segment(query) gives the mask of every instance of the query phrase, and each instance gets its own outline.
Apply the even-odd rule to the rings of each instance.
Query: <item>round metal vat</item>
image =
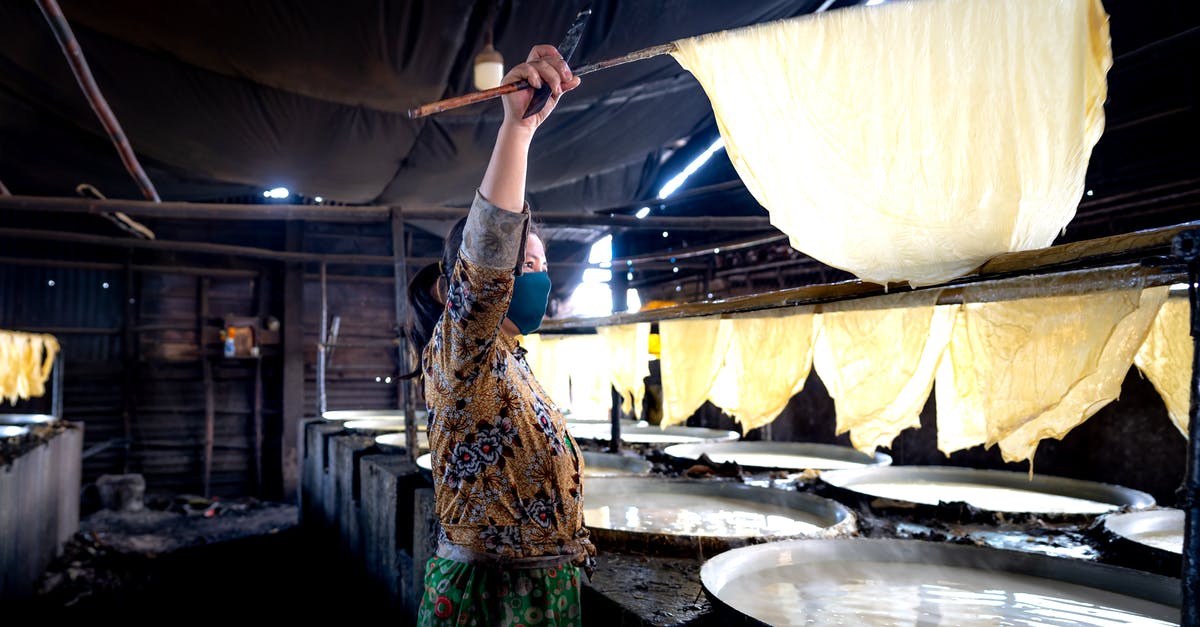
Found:
[[[0,439],[7,438],[13,438],[23,436],[29,433],[29,428],[25,426],[13,425],[0,425]]]
[[[867,455],[851,447],[838,445],[796,442],[748,441],[673,444],[662,451],[679,462],[697,462],[703,455],[716,464],[733,462],[745,469],[755,471],[778,470],[803,470],[807,469],[826,470],[890,465],[893,459],[885,453],[876,452],[874,456]]]
[[[9,414],[0,414],[0,425],[28,426],[49,423],[57,420],[53,415],[45,414],[23,414],[11,413]]]
[[[1184,542],[1185,514],[1183,510],[1171,508],[1156,508],[1144,510],[1111,514],[1103,517],[1097,527],[1105,562],[1156,573],[1167,576],[1178,576],[1181,571]]]
[[[406,450],[406,440],[407,434],[402,432],[385,433],[375,436],[374,440],[377,446],[389,452],[402,452]],[[423,432],[418,432],[418,448],[422,451],[429,451],[428,435]]]
[[[806,537],[841,537],[857,533],[857,519],[849,509],[833,500],[801,492],[712,480],[668,479],[651,477],[621,478],[593,477],[583,482],[585,519],[593,540],[601,550],[629,551],[645,554],[688,556],[707,556],[735,547],[783,539]]]
[[[1095,516],[1123,509],[1138,509],[1155,506],[1155,499],[1147,493],[1116,485],[1045,475],[1034,475],[1031,479],[1028,473],[940,466],[884,466],[820,472],[820,482],[864,500],[881,499],[916,504],[938,506],[950,503],[965,503],[981,511],[1069,516]]]
[[[690,427],[672,426],[664,428],[656,425],[629,422],[621,425],[621,441],[633,444],[647,444],[663,446],[675,444],[730,440],[738,440],[741,436],[735,431]],[[611,441],[611,427],[610,423],[594,422],[567,422],[567,428],[575,439],[586,439],[606,442]]]
[[[322,419],[329,421],[370,420],[394,420],[403,421],[405,416],[405,410],[371,409],[365,410],[335,410],[323,412]],[[427,420],[427,410],[417,409],[415,416],[418,424],[425,424]]]
[[[785,541],[733,549],[707,560],[701,568],[701,584],[725,625],[1092,625],[1178,625],[1182,593],[1181,580],[1095,562],[983,547],[915,540],[853,538]]]
[[[584,477],[612,477],[635,476],[648,474],[654,466],[644,458],[614,453],[583,451],[582,455],[585,464],[584,471]]]

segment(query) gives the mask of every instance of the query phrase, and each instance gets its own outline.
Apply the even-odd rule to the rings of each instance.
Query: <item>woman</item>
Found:
[[[449,233],[438,272],[423,270],[409,287],[415,313],[414,346],[422,346],[421,367],[428,410],[436,509],[442,531],[436,556],[426,564],[425,590],[418,616],[419,625],[580,625],[580,565],[589,572],[594,551],[583,523],[582,460],[558,410],[533,376],[515,337],[538,329],[546,307],[550,287],[543,242],[529,231],[529,211],[524,199],[528,149],[535,131],[552,111],[561,95],[580,84],[553,46],[534,46],[526,62],[511,69],[503,82],[526,80],[534,87],[549,84],[552,96],[539,115],[521,118],[532,92],[528,89],[504,96],[505,114],[490,161],[467,218]],[[444,305],[430,303],[435,294]]]

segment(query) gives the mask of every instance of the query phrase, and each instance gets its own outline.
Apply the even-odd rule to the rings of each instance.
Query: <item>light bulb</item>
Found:
[[[475,58],[474,65],[474,85],[477,90],[491,89],[500,85],[504,74],[503,58],[489,42]]]

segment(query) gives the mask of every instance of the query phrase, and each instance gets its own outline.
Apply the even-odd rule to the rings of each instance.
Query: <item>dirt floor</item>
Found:
[[[369,592],[362,569],[342,561],[326,543],[309,537],[298,524],[298,509],[294,505],[244,500],[226,502],[181,496],[167,509],[145,509],[133,512],[98,511],[81,520],[81,528],[39,582],[37,597],[26,603],[8,606],[0,615],[30,614],[42,619],[49,617],[107,618],[135,622],[219,621],[263,615],[273,618],[309,618],[330,603],[346,608],[338,613],[345,616],[386,616],[389,611],[383,597]]]

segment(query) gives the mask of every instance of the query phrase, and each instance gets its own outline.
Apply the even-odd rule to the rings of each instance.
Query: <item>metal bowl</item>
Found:
[[[1175,577],[1181,572],[1184,543],[1185,513],[1182,509],[1162,508],[1111,514],[1103,517],[1098,527],[1104,562]]]
[[[398,432],[402,433],[407,430],[403,421],[393,420],[369,419],[357,419],[355,420],[346,420],[341,423],[344,429],[355,431],[366,431],[384,433]],[[417,428],[418,432],[427,432],[427,425],[418,423]]]
[[[871,539],[856,538],[785,541],[733,549],[707,560],[701,568],[701,584],[724,624],[731,625],[968,625],[1035,624],[1073,625],[1178,624],[1182,597],[1181,580],[1119,567],[1074,559],[982,547],[917,540]]]
[[[1120,486],[1046,475],[1034,475],[1032,480],[1027,473],[940,466],[882,466],[857,469],[823,471],[820,475],[821,482],[861,498],[880,499],[935,506],[955,502],[965,502],[981,511],[1072,516],[1105,514],[1122,508],[1137,509],[1155,506],[1155,499],[1147,493]]]
[[[584,451],[582,454],[585,465],[584,477],[605,477],[634,476],[648,474],[652,468],[652,464],[647,460],[631,456],[618,454]],[[419,456],[416,460],[416,464],[427,477],[432,481],[432,453],[426,453]],[[403,447],[402,440],[399,447]]]
[[[20,437],[29,433],[29,428],[25,426],[11,425],[0,425],[0,439]]]
[[[613,453],[583,451],[582,455],[585,464],[584,477],[615,477],[644,475],[649,473],[653,466],[648,460],[638,457]]]
[[[428,480],[431,482],[433,481],[432,470],[432,454],[427,452],[418,456],[415,461],[420,473]],[[399,448],[403,448],[403,443],[402,441]]]
[[[802,470],[806,469],[827,470],[891,465],[893,459],[885,453],[876,452],[873,457],[847,446],[814,443],[758,441],[738,441],[671,445],[662,452],[679,461],[694,462],[704,455],[717,464],[733,462],[745,469],[756,470]]]
[[[1181,509],[1165,508],[1107,515],[1103,520],[1105,528],[1117,535],[1151,548],[1182,556],[1185,513]]]
[[[53,422],[58,419],[55,416],[47,414],[0,414],[0,425],[7,425],[26,426],[43,424]]]
[[[740,439],[740,435],[735,431],[690,427],[671,426],[665,428],[644,423],[630,423],[621,425],[621,441],[634,444],[672,445],[673,444],[736,440]],[[611,440],[611,424],[599,422],[568,422],[567,427],[572,436],[578,439],[587,439],[607,442]]]
[[[339,410],[327,411],[322,414],[322,419],[330,421],[369,420],[396,420],[403,421],[405,416],[404,410],[392,409],[369,409],[365,410]],[[418,409],[414,415],[419,424],[427,421],[427,411]]]
[[[603,550],[631,551],[636,553],[695,557],[711,555],[735,547],[777,540],[804,537],[840,537],[857,533],[857,519],[849,509],[835,501],[806,493],[713,480],[667,479],[648,477],[597,478],[584,481],[585,521],[594,542]]]
[[[401,452],[406,451],[406,433],[400,432],[398,433],[387,433],[375,436],[374,440],[377,446],[389,452]],[[428,437],[426,433],[418,432],[418,448],[422,451],[429,451],[429,446]]]
[[[599,422],[611,424],[611,417],[609,411],[568,411],[563,412],[564,419],[569,422]]]

